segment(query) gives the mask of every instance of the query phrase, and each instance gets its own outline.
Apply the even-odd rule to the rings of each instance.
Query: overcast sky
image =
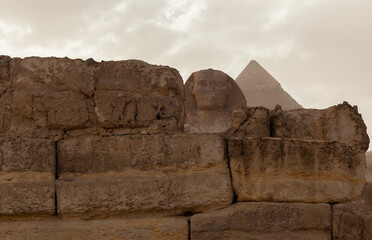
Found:
[[[194,71],[210,67],[221,70],[235,78],[252,59],[256,60],[275,77],[290,94],[305,108],[323,108],[347,101],[353,105],[358,105],[367,125],[370,137],[372,134],[372,0],[229,0],[107,0],[0,0],[0,54],[14,57],[37,56],[52,56],[101,60],[139,59],[155,64],[169,65],[178,69],[185,80]]]

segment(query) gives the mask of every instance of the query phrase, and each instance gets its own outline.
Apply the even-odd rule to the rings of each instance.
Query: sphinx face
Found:
[[[194,80],[194,95],[196,100],[197,106],[199,110],[222,110],[224,107],[226,101],[226,97],[228,93],[228,89],[226,76],[222,74],[219,74],[209,70],[204,71],[195,73]]]

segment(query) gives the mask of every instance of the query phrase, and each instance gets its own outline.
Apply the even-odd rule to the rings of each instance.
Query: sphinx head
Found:
[[[207,69],[209,70],[204,70],[193,73],[194,81],[192,88],[191,93],[195,98],[198,110],[223,110],[226,102],[227,96],[231,91],[231,83],[228,82],[227,75],[220,71],[211,69]]]

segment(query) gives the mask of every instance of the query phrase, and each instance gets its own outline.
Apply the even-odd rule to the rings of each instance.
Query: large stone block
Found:
[[[225,140],[219,136],[212,134],[189,134],[165,135],[138,135],[109,137],[87,136],[63,140],[58,144],[59,168],[59,180],[57,181],[58,213],[64,215],[107,215],[139,213],[182,214],[186,212],[200,212],[225,207],[231,204],[233,196],[229,171],[225,151]]]
[[[327,204],[284,203],[251,202],[249,203],[237,203],[231,206],[221,210],[193,215],[191,218],[191,239],[250,239],[255,240],[262,239],[292,239],[323,240],[331,240],[331,207]]]
[[[368,182],[372,182],[372,151],[366,153],[366,181]]]
[[[134,60],[110,62],[101,62],[99,71],[94,75],[97,79],[97,90],[94,97],[95,103],[95,111],[99,121],[104,127],[109,128],[128,127],[132,128],[145,127],[155,128],[151,131],[155,133],[166,131],[175,131],[182,128],[184,119],[184,109],[183,105],[184,89],[182,79],[177,70],[170,67],[151,65],[142,61]]]
[[[139,97],[133,94],[115,90],[107,90],[103,91],[97,91],[94,97],[96,105],[95,110],[99,121],[104,127],[109,128],[128,127],[132,128],[139,127],[145,127],[161,125],[166,125],[164,127],[168,130],[172,130],[174,131],[178,129],[178,125],[181,120],[183,112],[183,107],[182,100],[178,98],[166,96],[155,96]]]
[[[343,240],[366,239],[372,239],[372,208],[361,207],[351,204],[337,204],[332,207],[333,215],[333,239],[338,240]]]
[[[0,239],[7,240],[59,240],[73,239],[86,240],[96,239],[97,240],[106,240],[123,239],[140,240],[144,239],[153,240],[157,239],[159,240],[188,239],[188,228],[187,219],[180,217],[175,217],[171,218],[155,218],[133,219],[108,219],[86,220],[72,220],[74,219],[65,220],[53,218],[37,221],[22,221],[0,222]]]
[[[27,119],[31,119],[36,127],[47,127],[50,129],[61,129],[65,130],[77,128],[83,128],[89,120],[89,115],[88,106],[86,101],[84,95],[71,92],[46,92],[24,91],[13,91],[12,96],[12,112],[14,116],[19,116]]]
[[[140,60],[128,60],[124,61],[109,61],[100,63],[99,71],[96,72],[95,76],[98,81],[96,90],[118,90],[126,92],[131,92],[143,94],[144,93],[157,93],[162,95],[184,97],[184,91],[183,82],[179,73],[176,69],[165,66],[160,66],[152,65]]]
[[[230,139],[228,145],[233,187],[237,195],[239,201],[266,201],[305,202],[341,202],[348,201],[360,195],[365,181],[365,158],[363,153],[341,143],[333,142],[307,141],[288,139],[266,138],[259,139],[241,138]]]
[[[231,185],[229,181],[229,173],[227,169],[218,169],[191,173],[185,173],[163,174],[152,171],[140,173],[123,172],[119,174],[95,174],[82,176],[74,178],[70,176],[62,175],[61,180],[57,180],[57,202],[58,214],[63,215],[99,215],[104,216],[130,214],[150,214],[154,213],[164,215],[181,215],[187,212],[204,212],[210,210],[223,208],[231,204],[232,196]]]
[[[215,134],[185,134],[167,135],[159,134],[157,135],[135,135],[104,137],[94,136],[85,136],[63,140],[58,143],[58,170],[60,174],[69,172],[76,173],[134,170],[143,171],[151,171],[156,170],[161,172],[170,171],[201,170],[216,167],[227,168],[227,162],[225,154],[225,143],[223,138]]]
[[[0,137],[0,190],[3,194],[0,195],[0,216],[6,216],[10,217],[32,215],[52,215],[55,211],[55,146],[52,141],[20,138],[18,137]]]
[[[92,95],[94,91],[94,79],[93,77],[95,66],[91,66],[88,61],[83,61],[79,59],[72,60],[67,58],[60,58],[50,57],[46,58],[34,57],[28,57],[23,59],[17,60],[17,59],[11,62],[11,70],[10,74],[11,78],[11,87],[16,89],[31,90],[36,90],[67,91],[80,92],[88,96]]]
[[[315,140],[336,141],[341,142],[359,149],[364,152],[368,149],[369,143],[369,138],[366,131],[366,126],[356,106],[353,107],[345,102],[342,104],[321,110],[311,109],[302,109],[286,111],[273,111],[271,118],[272,137],[290,138],[308,140]]]
[[[230,129],[227,131],[226,135],[230,136],[239,137],[270,137],[270,115],[269,110],[263,107],[240,107],[242,108],[235,109],[232,114],[231,125]]]

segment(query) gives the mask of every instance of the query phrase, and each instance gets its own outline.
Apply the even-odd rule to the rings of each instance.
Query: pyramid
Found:
[[[274,109],[277,104],[281,105],[282,109],[285,110],[304,108],[299,104],[283,89],[278,81],[273,77],[259,64],[254,60],[252,60],[239,75],[235,80],[238,85],[241,89],[246,98],[248,106],[263,106],[269,109]]]

